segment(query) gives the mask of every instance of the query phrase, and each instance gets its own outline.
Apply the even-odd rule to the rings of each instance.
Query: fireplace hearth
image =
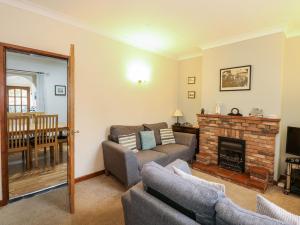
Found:
[[[242,116],[235,116],[203,114],[198,114],[198,122],[200,130],[200,140],[199,144],[200,151],[197,155],[197,161],[201,163],[201,162],[207,165],[215,165],[222,170],[225,166],[227,169],[229,163],[231,169],[240,170],[249,173],[251,168],[255,167],[267,169],[269,176],[269,182],[273,181],[274,173],[275,141],[277,133],[278,135],[279,129],[280,119],[262,118]],[[243,155],[236,154],[233,150],[236,143],[230,143],[230,146],[226,141],[225,147],[231,149],[231,152],[221,155],[222,161],[223,162],[219,163],[219,137],[223,137],[242,140],[245,141],[244,151]],[[244,144],[237,142],[239,147]]]
[[[245,140],[238,139],[225,137],[218,137],[218,165],[223,168],[243,173],[245,170]]]

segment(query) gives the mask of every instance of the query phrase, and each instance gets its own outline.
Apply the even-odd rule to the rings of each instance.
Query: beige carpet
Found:
[[[76,185],[76,211],[75,215],[71,215],[66,212],[67,201],[65,188],[57,190],[38,196],[29,199],[18,201],[0,209],[0,225],[50,225],[92,225],[96,224],[105,225],[124,225],[121,202],[120,198],[125,189],[121,184],[112,177],[107,177],[103,175],[99,177],[80,183]],[[194,174],[211,181],[221,182],[225,184],[227,194],[236,203],[250,210],[255,210],[256,203],[255,199],[257,192],[245,188],[194,170]],[[300,215],[300,197],[292,195],[287,196],[283,194],[281,189],[277,187],[272,187],[265,195],[267,198],[286,209],[296,214]]]

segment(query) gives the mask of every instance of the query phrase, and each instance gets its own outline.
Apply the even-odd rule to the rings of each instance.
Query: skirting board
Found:
[[[0,207],[4,206],[3,201],[4,200],[0,200]]]
[[[99,171],[89,174],[76,178],[75,179],[75,183],[77,183],[93,178],[104,174],[105,172],[106,171],[102,170],[100,171]]]

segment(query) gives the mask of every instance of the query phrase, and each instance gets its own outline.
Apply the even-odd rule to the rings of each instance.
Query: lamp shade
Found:
[[[177,108],[173,115],[175,117],[182,117],[183,115],[183,113],[178,109]]]

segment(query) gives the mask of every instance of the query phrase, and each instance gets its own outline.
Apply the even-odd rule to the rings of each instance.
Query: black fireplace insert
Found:
[[[218,164],[220,167],[239,172],[245,172],[245,150],[246,144],[245,140],[231,138],[225,137],[219,137],[218,142]]]

